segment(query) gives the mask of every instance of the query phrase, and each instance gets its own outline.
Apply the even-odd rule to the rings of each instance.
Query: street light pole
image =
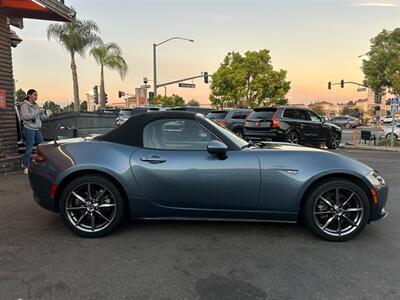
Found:
[[[180,37],[173,37],[157,44],[153,43],[153,73],[154,91],[154,97],[158,96],[157,95],[157,89],[159,86],[157,83],[157,75],[156,56],[156,47],[160,45],[175,39],[185,40],[190,42],[194,42],[194,40]]]

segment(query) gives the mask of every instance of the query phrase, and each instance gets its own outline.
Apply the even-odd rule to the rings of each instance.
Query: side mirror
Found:
[[[227,145],[217,140],[211,140],[207,146],[207,150],[210,154],[215,155],[225,155],[228,149]]]

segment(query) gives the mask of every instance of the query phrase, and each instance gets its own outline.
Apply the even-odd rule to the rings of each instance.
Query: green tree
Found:
[[[200,105],[199,101],[195,99],[191,99],[187,104],[187,106],[195,106],[199,107]]]
[[[256,107],[264,105],[279,104],[286,104],[288,100],[284,98],[290,88],[290,82],[286,80],[286,70],[275,71],[271,63],[271,57],[268,49],[257,51],[247,51],[243,56],[237,52],[229,52],[224,59],[219,68],[212,76],[210,100],[214,106],[219,107],[225,106],[244,107]]]
[[[397,28],[392,31],[384,30],[371,40],[370,50],[367,54],[368,58],[363,60],[362,68],[365,77],[364,84],[374,90],[382,91],[387,90],[393,94],[400,94],[400,28]]]
[[[105,96],[104,73],[104,67],[114,70],[118,71],[118,72],[123,80],[128,70],[128,66],[125,60],[124,60],[122,51],[120,47],[116,43],[110,42],[111,43],[102,44],[91,49],[90,53],[96,61],[100,66],[100,107],[106,107]]]
[[[69,103],[71,104],[65,106],[65,107],[62,108],[62,112],[69,112],[74,111],[74,102]]]
[[[20,88],[20,90],[19,88],[16,92],[16,98],[17,102],[21,102],[25,100],[26,96],[26,95],[25,91]]]
[[[83,101],[80,105],[80,110],[83,111],[87,111],[88,108],[87,101]]]
[[[155,105],[165,107],[185,106],[185,102],[183,98],[177,95],[173,94],[172,96],[165,96],[157,95],[157,97],[151,99],[150,102],[151,105]]]
[[[61,112],[61,108],[60,105],[59,105],[52,101],[46,101],[43,105],[43,107],[44,109],[52,111],[53,114],[59,113]]]
[[[79,90],[77,70],[75,59],[75,54],[77,53],[83,57],[87,49],[92,46],[101,42],[99,35],[98,37],[99,29],[95,22],[88,20],[77,20],[74,22],[59,24],[50,24],[47,31],[47,36],[49,40],[52,38],[59,42],[60,45],[67,51],[68,51],[71,57],[71,62],[70,66],[72,71],[74,102],[74,106],[77,112],[80,106],[79,101]]]

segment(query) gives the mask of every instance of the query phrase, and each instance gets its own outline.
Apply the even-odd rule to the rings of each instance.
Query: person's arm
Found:
[[[29,113],[28,106],[26,103],[22,103],[20,108],[21,116],[22,120],[29,121],[36,118],[40,113],[40,110],[35,111],[31,113]]]

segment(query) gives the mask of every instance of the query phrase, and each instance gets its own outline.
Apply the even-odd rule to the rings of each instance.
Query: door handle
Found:
[[[146,157],[141,157],[140,160],[143,161],[148,162],[153,164],[157,164],[166,162],[166,159],[162,158],[159,156],[148,156]]]

